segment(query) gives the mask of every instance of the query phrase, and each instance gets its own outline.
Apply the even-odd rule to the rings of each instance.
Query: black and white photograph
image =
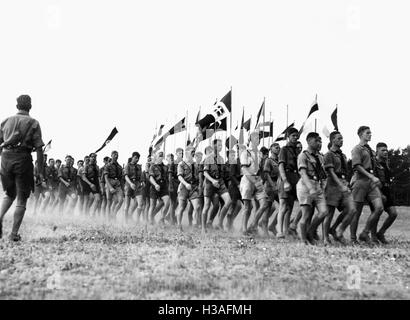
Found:
[[[149,311],[157,319],[227,316],[258,318],[264,314],[253,302],[270,300],[410,300],[410,188],[409,89],[410,59],[408,2],[403,0],[384,1],[356,0],[252,0],[98,0],[4,0],[0,4],[0,300],[119,300],[158,301]]]

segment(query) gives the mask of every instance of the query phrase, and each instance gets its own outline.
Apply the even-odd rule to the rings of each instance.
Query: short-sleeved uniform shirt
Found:
[[[197,164],[193,162],[190,164],[184,161],[182,161],[178,164],[177,171],[177,176],[181,176],[186,182],[192,185],[197,186],[199,182],[198,173],[198,166]]]
[[[320,153],[316,154],[312,153],[308,150],[304,150],[298,157],[298,170],[305,169],[307,174],[311,181],[312,185],[317,191],[315,198],[311,196],[307,187],[302,179],[299,180],[297,184],[297,196],[300,205],[308,205],[312,206],[314,203],[322,212],[326,211],[327,206],[324,191],[324,187],[321,183],[326,179],[326,174],[323,167],[323,157]]]
[[[58,177],[63,179],[70,184],[67,188],[60,180],[60,183],[58,189],[59,197],[61,200],[65,199],[67,195],[73,196],[77,193],[76,187],[76,183],[78,176],[78,170],[73,167],[69,167],[65,165],[61,165],[59,170],[58,173]]]
[[[220,196],[228,192],[227,188],[224,181],[224,168],[225,164],[223,158],[218,154],[216,157],[213,153],[204,159],[204,172],[207,172],[213,179],[218,180],[219,184],[219,188],[215,188],[209,180],[205,178],[204,195],[206,197],[212,197],[216,192]]]
[[[363,203],[367,200],[368,202],[372,202],[377,199],[382,197],[379,188],[373,185],[370,179],[366,176],[359,174],[355,166],[360,165],[366,170],[373,174],[374,172],[374,160],[375,154],[373,150],[367,145],[361,145],[359,144],[353,148],[352,153],[352,166],[354,171],[354,175],[352,181],[352,192],[354,201],[359,203]]]
[[[63,179],[67,182],[72,186],[75,186],[76,180],[77,180],[78,172],[74,167],[69,167],[65,165],[61,165],[61,166],[58,173],[58,177]],[[61,183],[60,181],[60,185],[63,185],[62,181]]]
[[[160,187],[159,191],[156,190],[154,185],[151,184],[150,191],[150,198],[154,199],[161,198],[165,196],[169,195],[168,184],[168,167],[162,163],[160,164],[151,164],[150,168],[149,169],[149,177],[153,177],[156,182]]]
[[[140,165],[136,163],[134,164],[130,162],[124,167],[124,178],[127,176],[136,186],[136,190],[132,189],[128,182],[125,183],[125,187],[126,195],[133,198],[136,196],[142,195],[143,183],[145,180],[145,176]]]
[[[279,175],[279,161],[270,157],[268,158],[267,158],[264,164],[263,171],[269,175],[274,182],[276,181]]]
[[[167,166],[162,163],[160,164],[152,164],[150,167],[149,172],[149,176],[152,177],[153,177],[157,184],[162,185],[166,185],[168,180],[167,174],[168,176],[168,170]]]
[[[353,207],[353,198],[350,192],[342,193],[338,185],[329,173],[327,180],[325,191],[325,195],[327,203],[330,206],[337,207],[341,211],[344,207],[348,206],[349,208]],[[345,154],[340,150],[335,151],[330,149],[324,156],[324,166],[327,171],[332,168],[337,176],[344,185],[348,186],[347,158]]]
[[[219,155],[218,154],[216,158],[213,154],[210,154],[204,161],[204,172],[208,172],[209,175],[213,178],[217,180],[223,180],[223,176],[224,170],[223,165],[224,167],[224,162],[223,158]]]
[[[40,125],[38,121],[31,117],[27,111],[20,110],[17,114],[6,119],[1,123],[0,128],[0,144],[16,146],[18,145],[22,148],[26,148],[30,152],[44,146]]]
[[[123,169],[117,162],[111,162],[104,167],[104,171],[103,172],[104,176],[108,176],[108,178],[113,187],[117,187],[121,185],[121,184]]]
[[[259,162],[258,155],[255,151],[251,150],[244,150],[240,155],[241,171],[243,176],[244,175],[250,175],[254,176],[258,174],[259,170]]]
[[[299,172],[302,169],[306,169],[306,172],[310,179],[315,180],[317,181],[326,179],[326,174],[323,168],[323,158],[321,154],[316,154],[316,155],[312,153],[307,150],[304,150],[298,157],[298,168]]]
[[[298,157],[296,149],[296,146],[291,145],[293,144],[288,143],[288,144],[280,149],[279,156],[279,164],[283,163],[285,168],[286,176],[288,180],[288,182],[292,185],[296,185],[299,179],[298,169],[297,162]]]
[[[137,164],[128,163],[125,167],[124,170],[124,176],[128,176],[131,181],[134,182],[141,182],[145,179],[143,179],[143,174],[141,165]]]
[[[97,164],[89,164],[83,167],[82,173],[89,181],[95,185],[98,185],[99,179],[99,174],[100,170]]]
[[[47,184],[49,188],[54,189],[58,186],[58,171],[55,166],[47,166],[45,169],[45,177],[47,180]]]
[[[85,177],[96,187],[95,191],[91,190],[91,188],[84,180],[83,183],[83,192],[87,195],[90,193],[100,193],[99,174],[100,170],[97,164],[89,164],[85,165],[81,173],[81,178]]]
[[[384,201],[384,207],[386,208],[391,207],[396,205],[392,193],[390,185],[391,185],[392,179],[392,175],[391,170],[388,163],[384,161],[381,161],[376,159],[375,166],[375,176],[378,177],[382,185],[381,189],[380,190],[383,195],[384,195],[385,199],[383,199]]]
[[[264,164],[263,170],[264,174],[266,174],[270,176],[273,182],[273,186],[269,184],[268,180],[265,181],[265,191],[272,201],[274,200],[279,201],[278,196],[278,187],[277,182],[279,175],[279,161],[270,157],[268,158],[267,158]]]
[[[333,168],[334,171],[338,178],[345,180],[347,179],[347,158],[345,154],[340,150],[336,151],[330,150],[324,155],[324,168],[327,170],[331,168]],[[327,182],[328,185],[337,186],[336,182],[334,181],[333,180],[331,176],[329,174]]]
[[[374,151],[370,149],[370,147],[366,146],[368,147],[359,144],[359,145],[355,146],[352,151],[352,166],[354,170],[357,165],[361,165],[366,171],[374,170],[374,164],[372,160],[372,159],[375,155]],[[357,178],[362,178],[364,177],[357,176]]]
[[[14,198],[16,195],[24,198],[28,198],[31,191],[34,191],[34,169],[31,154],[32,151],[44,146],[39,122],[30,116],[28,112],[21,110],[17,114],[6,119],[0,125],[0,144],[11,146],[0,149],[1,156],[1,177],[3,189],[7,195]],[[17,145],[26,152],[11,152],[6,149]]]

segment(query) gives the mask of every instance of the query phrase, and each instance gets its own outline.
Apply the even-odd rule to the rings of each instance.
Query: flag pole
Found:
[[[273,132],[270,132],[270,128],[272,121],[272,113],[270,110],[270,120],[269,131],[270,135],[269,133],[268,143],[268,147],[269,149],[272,142],[271,141],[271,137],[273,140]]]
[[[230,122],[229,126],[230,125],[228,145],[228,150],[232,149],[231,148],[232,142],[232,118],[233,112],[232,95],[232,86],[230,87],[231,95],[231,111],[229,117],[230,115]],[[226,151],[225,154],[226,156]],[[227,160],[229,160],[228,158]]]
[[[185,126],[186,130],[185,135],[185,147],[187,143],[188,127],[188,122],[189,124],[188,119],[188,109],[186,112],[186,117],[185,121],[186,125]]]
[[[289,124],[288,123],[288,112],[289,114],[288,109],[288,105],[287,103],[286,110],[286,126],[287,128]]]
[[[265,126],[265,111],[266,107],[265,102],[265,98],[264,96],[263,107],[263,120]],[[264,136],[265,134],[263,130],[262,143],[263,141],[263,147],[265,146],[264,143],[265,136],[264,138]]]
[[[315,118],[315,134],[317,131],[317,118]]]

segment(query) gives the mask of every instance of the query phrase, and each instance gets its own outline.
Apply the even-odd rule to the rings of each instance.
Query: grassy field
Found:
[[[219,231],[212,231],[203,238],[196,229],[188,229],[182,234],[170,226],[158,227],[126,226],[120,223],[110,224],[90,217],[72,216],[61,217],[46,215],[32,216],[29,211],[20,230],[24,240],[17,244],[6,241],[11,225],[11,212],[4,223],[5,236],[0,241],[0,299],[7,299],[410,299],[410,259],[408,255],[410,247],[410,213],[408,208],[399,208],[399,217],[387,235],[392,241],[390,245],[379,247],[357,246],[306,246],[294,241],[244,237]],[[356,270],[356,283],[351,282],[350,270]]]

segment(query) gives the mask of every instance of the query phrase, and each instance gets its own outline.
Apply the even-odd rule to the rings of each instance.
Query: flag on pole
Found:
[[[334,127],[335,132],[336,131],[339,131],[338,127],[337,118],[337,110],[338,106],[336,104],[336,107],[334,111],[332,112],[331,116],[331,120]]]
[[[329,138],[330,134],[329,130],[325,124],[322,130],[323,135],[324,134],[326,138]]]
[[[243,112],[241,121],[239,137],[239,144],[241,144],[241,146],[244,142],[244,106],[243,108]]]
[[[47,153],[51,148],[51,144],[52,140],[50,140],[45,146],[43,149],[43,153]]]
[[[118,132],[118,131],[115,126],[101,147],[96,151],[93,153],[97,153],[103,149],[107,144],[111,142],[111,141]]]
[[[273,122],[265,122],[267,123],[263,126],[265,127],[264,129],[259,131],[259,135],[260,139],[268,137],[273,137]]]
[[[317,101],[317,96],[316,94],[315,100],[312,105],[310,109],[309,113],[306,119],[303,123],[302,126],[299,131],[299,136],[303,133],[304,127],[306,122],[313,113],[319,110],[318,104]]]
[[[181,132],[186,130],[185,119],[186,119],[185,116],[182,120],[177,123],[168,131],[160,137],[157,141],[154,146],[157,150],[164,141],[165,143],[166,138],[171,135]]]
[[[150,145],[151,147],[156,137],[158,137],[162,134],[162,130],[164,126],[164,124],[160,125],[160,127],[158,133],[155,133]]]
[[[275,142],[279,141],[286,140],[287,136],[287,133],[290,128],[294,127],[294,122],[288,126],[275,140]]]
[[[251,118],[250,118],[243,124],[243,128],[247,130],[248,131],[250,131],[251,123]]]
[[[184,117],[183,119],[176,124],[168,131],[169,135],[173,135],[174,134],[179,133],[186,130],[186,123],[185,125],[186,118]]]
[[[195,125],[199,125],[198,124],[199,121],[201,108],[200,107],[196,118]]]
[[[260,116],[263,114],[265,114],[265,100],[264,100],[257,115],[256,123],[255,128],[256,129],[257,125],[258,127]]]
[[[229,139],[229,136],[226,140],[226,144],[225,144],[227,149],[230,150],[232,150],[235,145],[238,144],[238,140],[232,135],[231,134]]]
[[[201,129],[205,128],[206,126],[210,124],[219,122],[227,118],[231,112],[231,91],[229,91],[222,99],[213,106],[213,110],[203,118],[199,120],[197,124],[198,124]]]

